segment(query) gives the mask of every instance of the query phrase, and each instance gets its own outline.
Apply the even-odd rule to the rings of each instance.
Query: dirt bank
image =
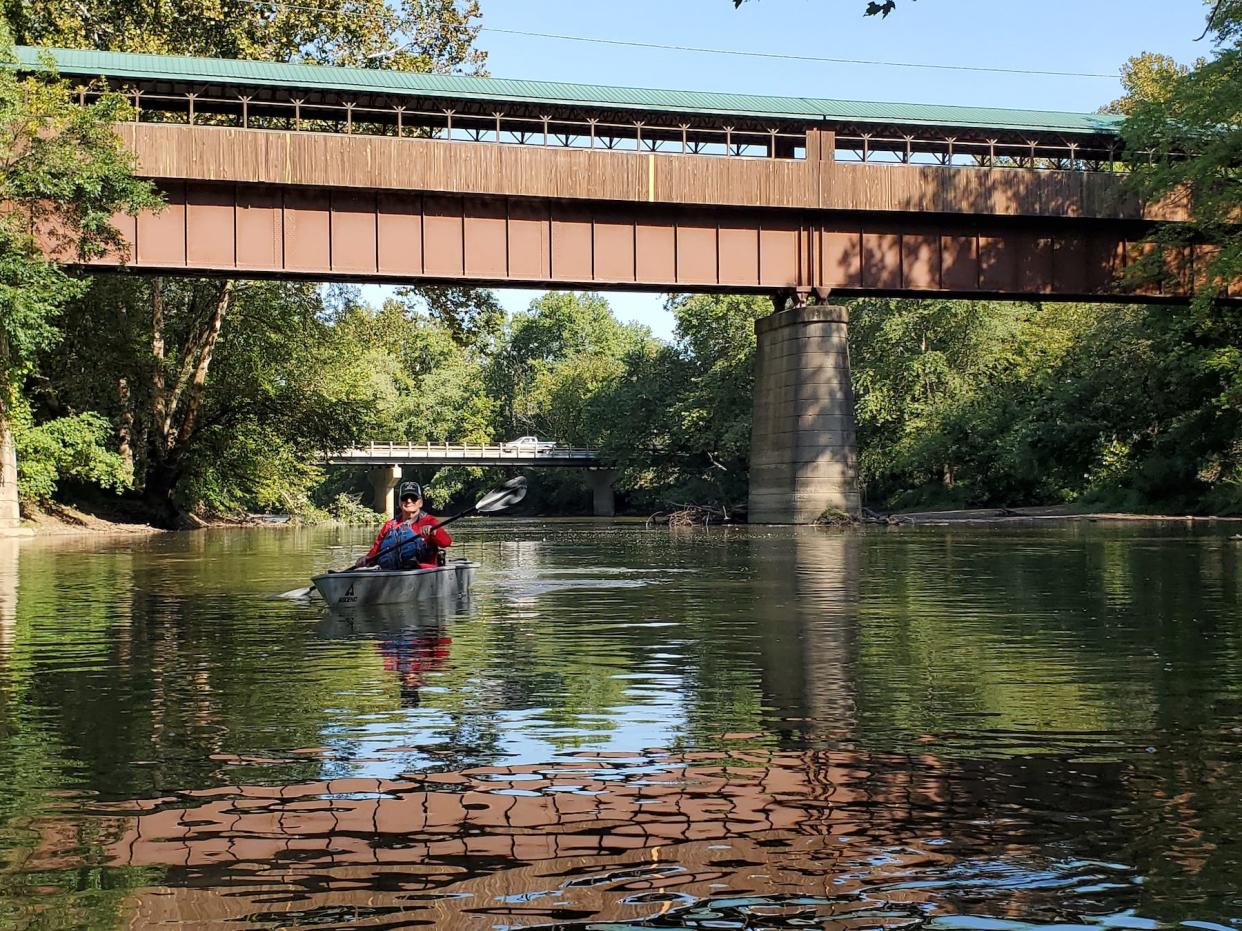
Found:
[[[1078,511],[1069,506],[1058,506],[907,512],[879,513],[872,515],[877,519],[892,523],[933,524],[952,523],[1018,523],[1038,521],[1065,521],[1092,522],[1115,521],[1227,523],[1242,523],[1242,517],[1201,516]]]
[[[32,530],[38,535],[85,534],[103,533],[140,535],[162,533],[162,530],[149,524],[139,522],[118,513],[94,513],[58,503],[48,503],[36,506],[23,506],[23,529]]]

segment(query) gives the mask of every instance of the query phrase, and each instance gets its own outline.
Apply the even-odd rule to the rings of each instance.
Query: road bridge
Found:
[[[377,511],[391,515],[395,508],[395,490],[401,479],[403,465],[443,466],[454,465],[500,468],[574,468],[587,470],[593,496],[593,513],[597,516],[611,516],[616,512],[612,483],[617,473],[604,460],[597,449],[553,446],[549,448],[511,444],[481,445],[459,444],[415,444],[386,442],[326,453],[319,460],[329,465],[356,465],[369,467],[369,477],[374,492],[373,505]]]
[[[1135,244],[1154,224],[1182,217],[1179,203],[1138,204],[1122,188],[1126,161],[1116,116],[622,88],[274,63],[51,49],[60,73],[82,83],[76,93],[84,104],[107,87],[131,95],[135,119],[117,130],[169,202],[162,212],[115,218],[129,249],[96,262],[151,273],[666,291],[771,293],[776,313],[760,325],[750,517],[757,521],[808,522],[828,507],[858,511],[845,311],[827,306],[829,297],[863,295],[1174,301],[1186,298],[1206,251],[1188,246],[1173,263],[1174,285],[1131,291],[1118,282]],[[40,49],[17,48],[20,69],[36,70]]]

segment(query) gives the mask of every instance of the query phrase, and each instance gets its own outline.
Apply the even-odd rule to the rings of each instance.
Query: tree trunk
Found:
[[[163,328],[166,309],[161,288],[157,285],[152,290],[153,353],[155,368],[152,381],[153,403],[142,496],[155,508],[160,520],[172,526],[184,516],[174,501],[174,493],[184,470],[183,459],[198,424],[212,357],[237,283],[229,279],[221,284],[206,320],[191,333],[180,356],[180,366],[174,382],[169,385]],[[196,299],[187,311],[192,320],[197,316]]]
[[[0,372],[4,372],[4,377],[0,377],[0,530],[14,529],[20,526],[20,513],[18,499],[16,450],[9,423],[10,415],[10,405],[16,389],[10,383],[12,359],[7,338],[0,334]]]
[[[17,464],[14,440],[7,421],[0,409],[0,530],[14,529],[20,526],[20,515],[17,484]]]
[[[151,463],[148,468],[143,491],[143,499],[151,507],[153,521],[166,528],[176,528],[182,521],[183,511],[175,502],[174,493],[181,474],[180,469],[176,463],[165,460]]]
[[[131,392],[127,378],[119,377],[117,383],[117,394],[121,406],[120,425],[118,429],[119,452],[132,480],[135,476],[134,437],[135,414]]]
[[[156,431],[156,440],[162,444],[165,437],[169,403],[166,391],[166,361],[164,331],[164,307],[161,278],[156,277],[151,280],[151,311],[152,329],[151,350],[153,362],[152,381],[152,421]]]
[[[198,362],[194,369],[188,387],[188,399],[185,405],[185,411],[174,441],[175,446],[184,446],[192,436],[200,408],[212,355],[232,296],[234,282],[230,280],[226,282],[217,299],[216,305],[204,331]]]

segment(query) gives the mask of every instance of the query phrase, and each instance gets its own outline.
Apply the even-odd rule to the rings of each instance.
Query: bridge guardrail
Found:
[[[599,450],[579,447],[553,447],[549,449],[538,449],[498,444],[492,445],[457,444],[414,444],[394,443],[372,443],[367,446],[321,453],[321,459],[330,464],[345,464],[351,462],[387,462],[396,459],[424,459],[428,461],[490,459],[521,461],[536,461],[541,459],[599,461]]]
[[[258,100],[244,94],[217,98],[193,91],[175,94],[129,90],[134,122],[169,122],[205,128],[215,127],[435,140],[467,144],[487,143],[533,147],[751,159],[809,160],[812,128],[783,125],[759,129],[650,122],[649,118],[617,123],[600,118],[532,117],[496,112],[489,116],[466,114],[452,108],[424,110],[402,106],[373,107],[352,103]],[[839,131],[828,134],[827,159],[872,164],[936,165],[943,167],[1106,172],[1129,171],[1129,160],[1119,140],[1113,135],[1030,132],[1023,139],[1003,130],[988,130],[988,139],[968,138],[963,131],[939,130],[927,126],[899,124],[898,132]],[[80,87],[77,97],[83,106],[108,92]]]

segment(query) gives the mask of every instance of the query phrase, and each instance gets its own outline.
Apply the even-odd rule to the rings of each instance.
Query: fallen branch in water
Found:
[[[900,515],[895,515],[891,514],[887,515],[880,514],[868,508],[864,507],[862,509],[862,522],[867,523],[874,523],[892,525],[911,523],[909,519]]]
[[[650,516],[645,525],[647,529],[657,525],[663,525],[668,527],[707,526],[713,523],[719,524],[726,523],[729,519],[729,514],[725,509],[712,505],[684,504],[672,503],[672,510],[657,512]]]

